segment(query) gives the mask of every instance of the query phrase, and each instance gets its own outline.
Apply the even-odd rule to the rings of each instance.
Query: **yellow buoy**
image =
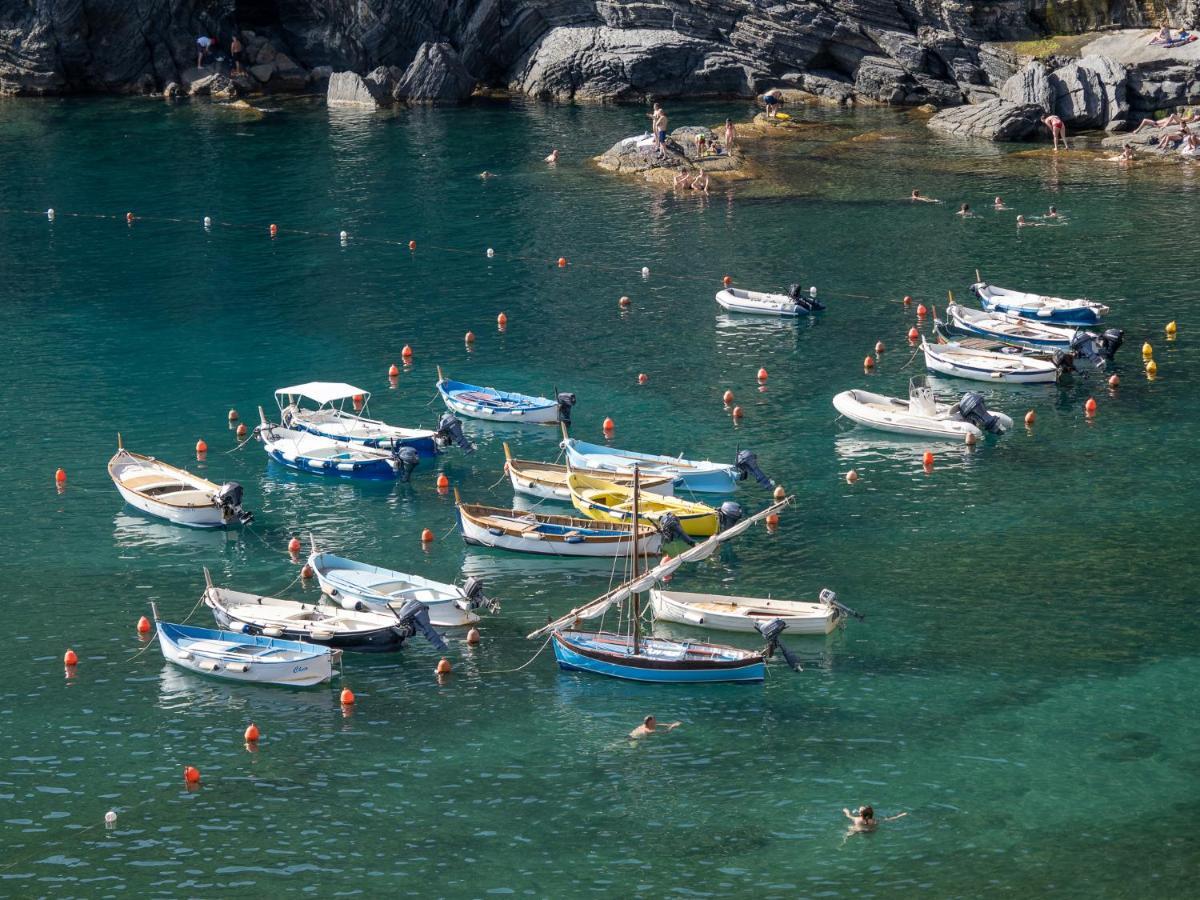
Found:
[[[1157,371],[1157,365],[1153,359],[1149,359],[1146,363],[1145,367],[1147,376],[1150,378],[1155,378]]]
[[[1172,336],[1176,334],[1177,330],[1177,326],[1176,322],[1172,319],[1165,327],[1165,331],[1167,335]]]
[[[1143,359],[1151,359],[1153,354],[1153,348],[1149,342],[1144,342],[1142,349],[1142,353]]]

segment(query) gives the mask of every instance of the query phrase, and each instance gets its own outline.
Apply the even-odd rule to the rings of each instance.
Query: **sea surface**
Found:
[[[211,105],[128,99],[0,103],[0,253],[4,631],[0,716],[0,896],[263,896],[267,890],[330,896],[1144,896],[1192,893],[1200,856],[1193,815],[1200,798],[1196,573],[1197,316],[1193,240],[1200,223],[1196,168],[1112,165],[1091,154],[946,141],[904,111],[792,110],[821,128],[745,143],[763,177],[685,196],[596,170],[589,158],[646,126],[645,109],[502,104],[362,114],[288,100],[260,116]],[[227,411],[253,425],[280,385],[342,379],[371,392],[370,411],[394,424],[434,425],[436,365],[456,379],[535,393],[577,392],[574,434],[595,442],[611,416],[614,446],[726,460],[745,447],[797,498],[774,533],[758,527],[714,559],[675,574],[674,589],[805,599],[827,586],[866,617],[827,638],[784,637],[804,671],[773,662],[763,686],[650,687],[561,672],[528,632],[610,586],[609,562],[565,564],[466,548],[455,531],[453,497],[435,490],[438,471],[468,500],[509,505],[502,444],[523,458],[555,459],[556,430],[466,424],[479,451],[423,461],[411,485],[327,480],[277,469],[254,442],[237,451]],[[205,624],[203,568],[232,589],[315,600],[285,545],[312,535],[324,549],[445,581],[480,574],[503,610],[484,619],[478,648],[451,634],[452,675],[435,677],[439,653],[417,638],[396,656],[346,656],[343,679],[309,691],[225,684],[173,668],[134,629],[153,601],[167,620]],[[941,310],[950,291],[965,302],[976,271],[1001,286],[1105,301],[1126,337],[1112,390],[1100,377],[1029,388],[939,381],[947,396],[975,386],[1018,427],[975,448],[890,438],[838,421],[829,399],[851,386],[901,396],[923,367],[906,340],[920,302]],[[254,526],[225,533],[178,529],[125,508],[105,472],[120,432],[125,446],[245,487]],[[814,320],[780,322],[723,315],[712,298],[725,274],[747,288],[816,287],[830,309]],[[747,121],[746,104],[674,105],[672,124]],[[900,820],[849,838],[842,809],[866,803]],[[635,744],[625,736],[648,713],[682,727]],[[1053,203],[1067,224],[1019,230],[1014,215],[1039,216]],[[757,510],[770,493],[748,483],[736,499]],[[386,375],[408,344],[414,356],[394,383]],[[1159,372],[1147,380],[1140,350],[1148,340]],[[735,422],[720,400],[728,388],[745,414]],[[256,750],[241,739],[250,721],[263,732]],[[185,765],[202,771],[200,788],[185,789]],[[352,710],[337,702],[343,683],[358,695]],[[943,204],[906,202],[914,187]]]

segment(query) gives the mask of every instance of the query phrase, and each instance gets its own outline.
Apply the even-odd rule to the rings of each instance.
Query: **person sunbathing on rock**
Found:
[[[1161,45],[1170,43],[1172,40],[1172,31],[1168,25],[1163,24],[1150,40],[1147,45]]]
[[[1185,137],[1182,144],[1179,149],[1181,155],[1195,156],[1200,148],[1200,138],[1194,133],[1189,132]]]
[[[1173,149],[1176,144],[1182,143],[1191,132],[1186,124],[1181,124],[1178,132],[1166,133],[1161,136],[1157,143],[1158,150],[1168,150]]]

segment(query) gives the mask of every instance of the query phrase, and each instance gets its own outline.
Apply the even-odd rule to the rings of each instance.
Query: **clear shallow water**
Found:
[[[0,390],[9,414],[1,463],[10,667],[0,694],[0,894],[257,893],[270,884],[322,894],[745,895],[1049,893],[1136,896],[1184,887],[1200,855],[1185,822],[1198,796],[1192,537],[1195,362],[1186,241],[1199,221],[1192,169],[1141,169],[941,142],[897,112],[809,112],[830,126],[811,139],[755,144],[769,179],[684,198],[595,172],[584,160],[643,125],[642,110],[504,106],[360,116],[291,103],[259,120],[207,106],[70,101],[0,105],[0,236],[7,333]],[[826,640],[791,639],[806,672],[773,668],[766,686],[679,689],[627,685],[557,672],[548,653],[515,674],[537,648],[522,635],[608,585],[605,564],[560,566],[463,548],[427,463],[412,486],[326,482],[269,468],[257,445],[230,455],[229,407],[249,418],[280,384],[342,378],[374,391],[373,412],[401,424],[433,424],[434,365],[463,380],[579,393],[576,433],[594,441],[611,415],[618,445],[724,458],[746,445],[799,499],[774,536],[758,530],[720,558],[676,577],[674,587],[807,596],[827,585],[869,618]],[[345,674],[360,703],[344,716],[332,688],[301,693],[225,685],[167,668],[155,648],[139,655],[133,624],[151,599],[176,620],[193,610],[207,565],[223,584],[266,593],[282,591],[298,574],[283,548],[289,535],[309,533],[350,555],[445,579],[480,572],[504,604],[477,650],[453,646],[454,676],[438,684],[433,649],[415,643],[395,658],[349,658]],[[1099,383],[986,390],[990,404],[1015,416],[1036,408],[1038,423],[974,450],[939,446],[933,474],[920,471],[921,443],[887,440],[836,421],[829,397],[856,384],[899,395],[919,367],[903,344],[916,315],[897,302],[905,293],[940,306],[948,289],[964,293],[976,267],[998,283],[1113,301],[1113,323],[1127,330],[1116,393]],[[206,475],[242,481],[258,522],[248,534],[194,534],[124,510],[104,471],[119,429],[130,448],[189,465],[197,437],[210,444]],[[439,461],[464,498],[506,504],[501,442],[530,459],[555,455],[555,433],[469,426],[480,451]],[[832,309],[812,324],[747,323],[720,316],[711,297],[724,273],[752,285],[818,284]],[[845,842],[840,808],[866,802],[909,818]],[[686,724],[635,749],[622,737],[648,711]],[[1017,233],[1011,218],[1055,204],[1071,224]],[[679,108],[676,121],[745,117],[740,105]],[[393,390],[384,375],[407,343],[416,356]],[[747,413],[735,429],[718,398],[729,387]],[[1153,341],[1159,379],[1142,376],[1137,347]],[[912,187],[948,201],[941,207],[902,202]],[[889,347],[871,376],[860,365],[878,339]],[[240,739],[252,719],[265,735],[255,754]],[[69,682],[59,660],[68,645],[82,658]],[[201,768],[203,788],[184,791],[181,768]],[[962,222],[951,213],[965,199],[982,214]],[[1014,210],[997,216],[985,207],[999,193]],[[563,151],[555,170],[539,161],[552,145]],[[59,465],[71,479],[61,496],[51,482]],[[14,212],[54,206],[58,221]],[[184,222],[123,221],[125,211]],[[1101,403],[1093,423],[1081,414],[1089,395]],[[440,538],[424,552],[417,536],[427,526]],[[1167,320],[1180,321],[1179,340],[1162,339]],[[751,507],[766,496],[749,487],[738,498]]]

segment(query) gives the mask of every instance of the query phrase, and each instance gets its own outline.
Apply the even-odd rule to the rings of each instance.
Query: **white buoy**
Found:
[[[117,821],[117,815],[114,810],[109,810],[105,815],[104,820],[106,824],[111,825]]]
[[[203,226],[206,230],[211,229],[212,224],[212,220],[210,216],[205,216],[203,220]]]
[[[648,278],[650,274],[650,270],[649,267],[644,267],[640,270],[643,278]]]
[[[55,211],[53,208],[49,208],[46,212],[47,217],[49,221],[54,221],[55,217]]]
[[[486,256],[489,258],[493,258],[495,254],[494,248],[489,247],[486,251]]]
[[[810,286],[809,293],[811,298],[815,299],[817,295],[817,288],[814,286]]]
[[[348,238],[348,232],[344,230],[341,230],[339,236],[341,242],[343,243],[347,242]]]

